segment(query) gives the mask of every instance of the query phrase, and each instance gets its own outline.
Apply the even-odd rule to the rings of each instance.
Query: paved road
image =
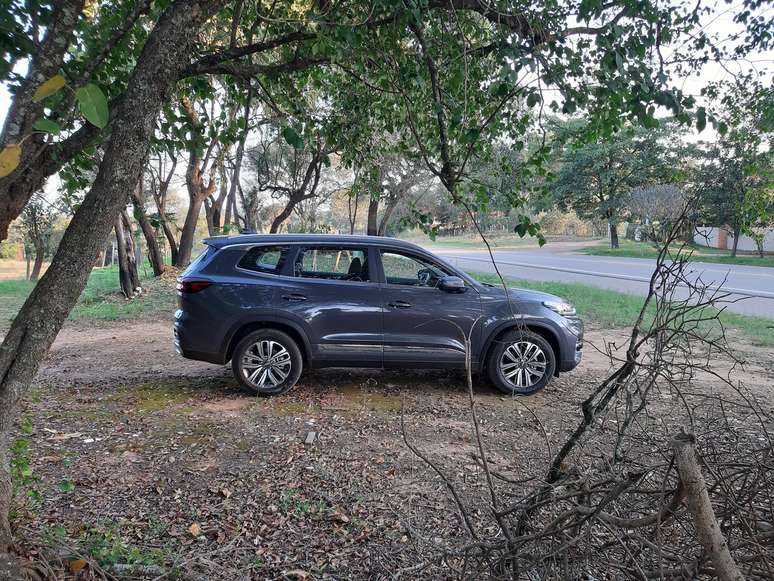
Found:
[[[655,265],[655,260],[644,259],[590,256],[567,254],[553,254],[544,250],[518,251],[494,251],[503,276],[540,281],[576,282],[645,296],[647,292],[648,281]],[[691,275],[693,279],[700,277],[706,284],[723,285],[728,292],[737,292],[730,299],[735,300],[726,306],[729,311],[766,317],[774,319],[774,268],[693,262]],[[436,250],[437,253],[465,271],[494,272],[486,252],[454,249]]]

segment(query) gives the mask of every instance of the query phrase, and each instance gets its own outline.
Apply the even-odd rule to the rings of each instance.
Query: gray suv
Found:
[[[583,325],[571,304],[555,296],[529,290],[504,288],[480,283],[419,246],[392,238],[324,235],[238,235],[205,239],[207,248],[178,279],[179,308],[175,315],[175,345],[181,356],[223,365],[231,360],[234,375],[243,386],[255,394],[272,395],[286,392],[297,382],[304,367],[443,368],[466,368],[466,338],[469,342],[472,370],[486,373],[496,388],[508,394],[531,394],[543,388],[555,374],[576,368],[581,358]]]

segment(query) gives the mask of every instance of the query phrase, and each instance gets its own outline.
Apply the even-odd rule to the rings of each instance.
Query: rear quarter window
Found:
[[[241,269],[268,274],[278,274],[281,270],[288,252],[288,246],[259,246],[249,249],[238,262],[237,267]]]

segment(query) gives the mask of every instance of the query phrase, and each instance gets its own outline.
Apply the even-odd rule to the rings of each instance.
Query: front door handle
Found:
[[[290,294],[282,295],[282,299],[283,299],[290,302],[298,302],[307,300],[307,297],[303,295],[294,293]]]
[[[388,304],[389,307],[394,308],[411,308],[411,304],[405,301],[399,300],[398,300]]]

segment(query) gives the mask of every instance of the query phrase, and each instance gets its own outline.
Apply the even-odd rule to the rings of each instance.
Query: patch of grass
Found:
[[[16,315],[24,302],[36,284],[25,280],[0,280],[0,328],[9,321]]]
[[[171,317],[175,309],[176,297],[174,290],[174,277],[166,276],[154,279],[147,268],[140,268],[145,292],[140,296],[128,301],[120,292],[117,266],[104,268],[94,269],[90,275],[87,285],[70,315],[70,320],[120,320],[156,317]],[[23,280],[0,280],[0,328],[6,326],[16,315],[35,286],[34,282]]]
[[[120,530],[120,525],[111,523],[86,526],[82,532],[79,544],[84,548],[85,552],[97,560],[101,565],[106,566],[117,564],[160,565],[165,562],[167,555],[165,550],[158,548],[147,549],[136,546],[122,537]]]
[[[633,324],[642,307],[644,297],[606,289],[602,289],[577,283],[545,282],[506,279],[507,286],[536,290],[560,296],[570,301],[584,320],[598,324],[603,327],[625,327]],[[746,336],[754,345],[774,347],[774,320],[765,318],[748,316],[724,311],[720,316],[721,323],[728,328],[734,329]],[[495,274],[469,273],[477,280],[499,286],[500,282]],[[652,308],[646,315],[647,322],[654,312]]]
[[[729,251],[692,245],[687,248],[690,252],[693,260],[702,262],[751,266],[774,267],[774,255],[767,255],[762,258],[756,254],[744,253],[739,254],[732,258]],[[626,257],[654,259],[658,256],[658,249],[646,242],[636,242],[622,238],[619,249],[611,249],[608,242],[604,241],[598,245],[583,248],[579,252],[589,255],[602,256]]]
[[[122,408],[130,410],[142,415],[162,411],[170,407],[187,402],[194,393],[186,383],[170,382],[148,382],[129,386],[112,394],[108,400],[122,403]]]

